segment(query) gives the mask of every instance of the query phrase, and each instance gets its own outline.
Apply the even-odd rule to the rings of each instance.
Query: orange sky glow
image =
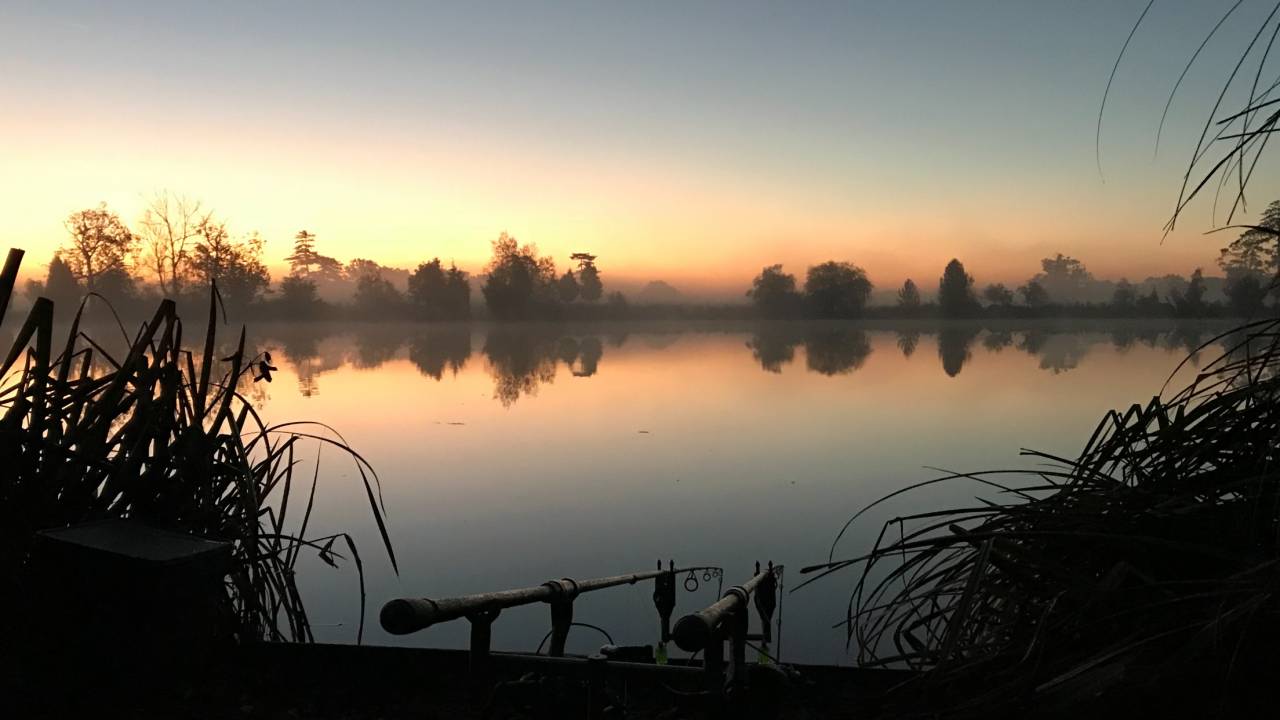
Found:
[[[283,45],[265,51],[245,36],[228,48],[167,16],[89,17],[75,25],[30,8],[0,22],[0,98],[11,111],[0,114],[0,243],[29,250],[28,272],[37,272],[66,237],[61,222],[71,212],[103,202],[134,225],[149,194],[165,189],[201,199],[238,233],[260,232],[266,241],[266,260],[278,276],[297,230],[315,232],[319,250],[344,261],[360,256],[402,268],[438,256],[473,272],[483,268],[491,241],[503,230],[553,256],[563,269],[572,251],[594,252],[607,280],[631,285],[661,278],[696,296],[739,298],[761,266],[782,262],[793,273],[830,258],[862,265],[880,289],[896,288],[907,276],[930,288],[949,259],[958,256],[980,282],[1021,283],[1038,270],[1039,259],[1060,252],[1080,258],[1100,278],[1135,278],[1213,268],[1217,251],[1229,238],[1202,234],[1215,226],[1207,205],[1196,207],[1176,233],[1162,237],[1180,179],[1199,115],[1176,107],[1166,132],[1175,151],[1151,158],[1158,104],[1145,88],[1165,85],[1158,25],[1131,74],[1117,76],[1129,94],[1114,101],[1100,149],[1106,176],[1094,166],[1093,131],[1102,83],[1125,26],[1105,8],[1068,19],[1084,29],[1030,48],[1006,33],[984,39],[985,25],[941,35],[950,64],[921,66],[887,41],[875,54],[884,76],[868,73],[840,38],[821,36],[822,18],[798,18],[777,32],[820,43],[815,49],[770,62],[744,50],[765,26],[731,25],[717,55],[683,35],[662,39],[686,66],[593,66],[577,56],[561,58],[525,36],[513,36],[518,58],[486,57],[443,35],[451,22],[468,29],[467,18],[440,10],[438,44],[392,33],[399,17],[373,17],[343,44],[327,45],[273,15],[256,19]],[[158,29],[172,32],[174,68],[123,48],[131,36]],[[921,33],[919,19],[858,9],[849,20],[875,15],[888,28]],[[329,31],[351,17],[327,6],[310,30]],[[626,21],[606,14],[583,19],[617,34]],[[1265,204],[1275,179],[1259,175],[1255,201]],[[252,19],[212,18],[244,33]],[[610,39],[632,48],[626,34]]]

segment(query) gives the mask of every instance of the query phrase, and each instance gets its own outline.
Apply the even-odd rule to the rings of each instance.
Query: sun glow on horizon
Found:
[[[855,262],[884,290],[909,277],[930,288],[949,259],[958,256],[979,281],[1021,282],[1038,270],[1039,259],[1060,252],[1080,258],[1100,278],[1140,278],[1212,267],[1220,241],[1200,236],[1213,225],[1205,212],[1162,241],[1161,228],[1175,202],[1180,158],[1145,159],[1154,121],[1139,98],[1119,98],[1104,139],[1105,184],[1092,164],[1093,114],[1120,16],[1106,8],[1048,18],[1010,11],[1002,23],[1066,23],[1076,29],[1031,48],[959,14],[965,32],[941,33],[930,58],[903,58],[898,40],[941,32],[909,10],[848,10],[830,18],[798,12],[779,26],[749,13],[726,28],[718,15],[687,17],[688,36],[650,18],[619,17],[623,10],[551,14],[596,28],[608,42],[575,32],[560,37],[582,53],[555,50],[512,28],[491,28],[462,10],[391,8],[364,16],[339,8],[320,7],[299,25],[267,8],[252,20],[212,14],[205,29],[135,7],[108,14],[88,6],[75,23],[35,9],[0,13],[0,73],[13,80],[0,89],[6,107],[22,109],[0,117],[0,239],[42,265],[66,237],[61,223],[69,213],[104,202],[132,226],[148,196],[164,188],[203,200],[238,234],[258,231],[266,241],[266,261],[278,277],[298,229],[316,233],[320,251],[345,261],[362,256],[399,268],[437,257],[475,273],[484,268],[492,240],[505,231],[567,265],[573,251],[595,252],[606,277],[670,282],[691,293],[738,297],[761,267],[778,262],[795,274],[827,258]],[[766,59],[748,51],[768,38],[795,48],[789,57]],[[481,52],[467,42],[488,31],[506,39],[505,51]],[[1127,86],[1143,88],[1154,61],[1138,56]],[[157,65],[130,42],[158,42],[169,62]],[[1166,132],[1174,139],[1195,121],[1177,114]],[[1253,181],[1261,193],[1278,186],[1271,174]],[[398,30],[416,22],[427,28],[422,39]],[[882,74],[866,71],[869,56],[883,64]],[[539,28],[552,20],[525,18]]]

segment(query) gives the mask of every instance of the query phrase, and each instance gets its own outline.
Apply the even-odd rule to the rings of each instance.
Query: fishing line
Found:
[[[569,627],[584,627],[595,630],[603,635],[611,645],[616,644],[612,636],[605,630],[598,626],[586,623],[576,622],[572,622]],[[535,651],[535,655],[540,655],[543,648],[546,642],[555,630],[549,630],[545,635]]]

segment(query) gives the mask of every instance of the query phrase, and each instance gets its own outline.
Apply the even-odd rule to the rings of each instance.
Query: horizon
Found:
[[[276,277],[298,229],[316,232],[320,251],[346,261],[360,256],[405,269],[436,256],[477,274],[500,231],[537,246],[564,268],[572,251],[595,252],[605,276],[628,286],[662,279],[694,298],[738,296],[761,267],[781,262],[792,274],[830,258],[864,267],[879,291],[911,279],[929,288],[949,258],[960,258],[980,282],[1019,283],[1037,271],[1039,258],[1061,253],[1080,259],[1101,280],[1213,271],[1224,237],[1202,235],[1224,222],[1208,201],[1196,203],[1175,232],[1163,236],[1190,148],[1204,119],[1199,112],[1235,59],[1226,49],[1248,31],[1255,11],[1243,10],[1226,25],[1179,89],[1154,156],[1161,109],[1181,65],[1168,46],[1195,48],[1215,12],[1194,3],[1160,3],[1134,38],[1108,97],[1095,166],[1095,128],[1106,77],[1143,2],[1067,8],[881,6],[811,7],[793,13],[762,5],[664,6],[662,12],[586,6],[505,7],[508,23],[491,24],[482,9],[388,5],[367,13],[324,3],[299,15],[287,3],[230,14],[204,7],[83,6],[74,14],[37,7],[0,9],[0,71],[15,79],[3,92],[7,106],[25,109],[0,119],[0,154],[11,160],[0,191],[0,236],[45,263],[66,234],[61,224],[69,213],[103,202],[133,227],[148,196],[163,189],[202,200],[239,236],[257,230],[266,241],[264,259]],[[1280,194],[1275,173],[1263,167],[1252,181],[1248,218]],[[884,53],[895,43],[921,48],[919,53]]]

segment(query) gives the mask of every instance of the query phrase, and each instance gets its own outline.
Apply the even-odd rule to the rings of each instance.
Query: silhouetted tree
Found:
[[[994,283],[988,285],[983,292],[984,299],[992,306],[1000,308],[1006,308],[1012,305],[1014,301],[1014,296],[1012,291],[1007,288],[1004,284],[998,283]]]
[[[408,279],[408,300],[416,318],[427,320],[464,320],[469,315],[470,285],[465,273],[453,266],[448,270],[444,269],[440,260],[436,258],[428,262],[420,263]]]
[[[353,298],[353,305],[357,313],[365,318],[386,319],[398,315],[404,307],[404,298],[391,282],[383,278],[380,273],[364,275],[358,280]]]
[[[367,276],[381,276],[383,272],[383,266],[375,261],[363,258],[354,258],[347,263],[343,271],[345,279],[356,282]]]
[[[134,277],[123,267],[111,267],[99,273],[96,279],[95,291],[109,302],[118,310],[127,309],[133,301],[137,300],[137,290]]]
[[[315,250],[315,235],[304,229],[298,232],[295,237],[294,251],[284,259],[290,263],[291,275],[302,277],[309,275],[316,262],[317,254]]]
[[[603,294],[603,286],[598,269],[595,264],[596,256],[588,253],[573,253],[570,258],[578,262],[579,268],[577,276],[577,281],[579,288],[579,296],[584,302],[593,303],[599,300]]]
[[[520,246],[516,240],[504,232],[493,243],[493,256],[486,269],[488,277],[482,290],[487,306],[494,317],[500,320],[512,320],[532,318],[546,312],[556,299],[554,261],[548,257],[538,257],[536,245]]]
[[[203,227],[213,222],[212,212],[202,207],[202,202],[162,190],[151,197],[139,223],[138,234],[144,249],[143,263],[154,276],[162,294],[175,297],[180,296],[193,270],[193,250]]]
[[[1121,278],[1118,282],[1114,291],[1111,303],[1113,308],[1121,312],[1127,312],[1131,311],[1136,307],[1137,297],[1137,293],[1135,289],[1127,279]]]
[[[921,297],[918,288],[912,279],[907,278],[904,282],[897,295],[897,304],[900,309],[909,312],[913,312],[919,309],[921,302]]]
[[[863,269],[847,262],[828,261],[809,268],[804,288],[805,301],[813,315],[823,318],[853,318],[860,315],[873,287]]]
[[[71,237],[69,242],[59,253],[76,278],[81,281],[88,290],[100,292],[99,279],[103,274],[118,271],[127,275],[127,262],[136,244],[135,238],[121,220],[102,203],[96,208],[85,209],[71,214],[64,224]]]
[[[316,235],[303,229],[295,236],[294,251],[284,259],[290,263],[291,275],[316,279],[331,280],[339,280],[344,276],[343,267],[339,261],[329,256],[318,253],[315,249]]]
[[[198,229],[191,252],[190,268],[193,278],[206,288],[216,280],[220,296],[226,305],[239,309],[244,308],[257,301],[270,284],[270,274],[261,259],[263,246],[261,238],[256,233],[238,241],[231,238],[224,224],[209,220],[202,224]]]
[[[785,317],[795,314],[801,305],[802,299],[796,288],[797,284],[794,276],[783,272],[781,265],[772,265],[762,269],[761,273],[752,281],[752,288],[745,294],[750,298],[758,313],[766,317]]]
[[[1037,309],[1043,308],[1049,304],[1050,300],[1049,294],[1039,282],[1032,280],[1019,288],[1018,292],[1022,296],[1023,302],[1028,308]]]
[[[607,304],[613,316],[618,317],[625,316],[629,311],[630,304],[625,295],[619,291],[615,291],[610,293],[607,300]]]
[[[314,317],[321,307],[315,282],[306,277],[292,274],[282,279],[280,289],[279,304],[284,314],[291,317],[306,318]]]
[[[1170,300],[1177,315],[1181,317],[1193,317],[1203,314],[1205,307],[1204,297],[1206,290],[1202,272],[1200,268],[1195,268],[1185,288],[1181,290],[1175,290],[1170,293]]]
[[[1164,314],[1168,310],[1168,306],[1162,302],[1156,289],[1153,286],[1147,294],[1139,297],[1136,303],[1136,307],[1139,312],[1144,315],[1152,316]]]
[[[428,320],[440,320],[446,317],[444,310],[447,292],[447,277],[439,258],[419,264],[408,279],[408,299],[417,318]]]
[[[471,290],[470,280],[467,272],[461,270],[452,263],[446,274],[447,303],[446,313],[449,318],[460,320],[470,318]]]
[[[83,288],[68,265],[62,260],[59,254],[55,253],[49,265],[44,283],[34,282],[28,285],[28,294],[33,297],[42,296],[53,301],[55,308],[65,314],[74,313],[84,294]]]
[[[1230,307],[1234,314],[1240,317],[1252,317],[1263,309],[1267,293],[1267,289],[1259,273],[1251,273],[1241,272],[1234,275],[1228,274],[1224,289]]]
[[[1247,229],[1227,247],[1221,249],[1218,264],[1226,275],[1226,282],[1223,288],[1233,312],[1243,317],[1250,317],[1263,307],[1268,290],[1273,289],[1280,265],[1280,200],[1270,203],[1255,227]]]
[[[974,289],[974,279],[966,271],[962,263],[957,259],[952,259],[945,268],[942,276],[939,281],[939,293],[938,300],[941,311],[944,315],[951,317],[962,317],[973,313],[977,305]]]
[[[580,297],[580,288],[576,279],[571,271],[567,271],[558,280],[557,287],[560,300],[565,303],[572,303]]]
[[[1218,261],[1219,266],[1229,275],[1233,273],[1258,274],[1265,276],[1274,276],[1280,268],[1280,201],[1274,201],[1265,210],[1255,226],[1247,229],[1227,247],[1221,249]]]
[[[1055,257],[1041,259],[1042,271],[1030,279],[1045,289],[1049,296],[1060,302],[1079,302],[1085,300],[1087,290],[1095,281],[1091,274],[1079,260],[1058,253]]]

